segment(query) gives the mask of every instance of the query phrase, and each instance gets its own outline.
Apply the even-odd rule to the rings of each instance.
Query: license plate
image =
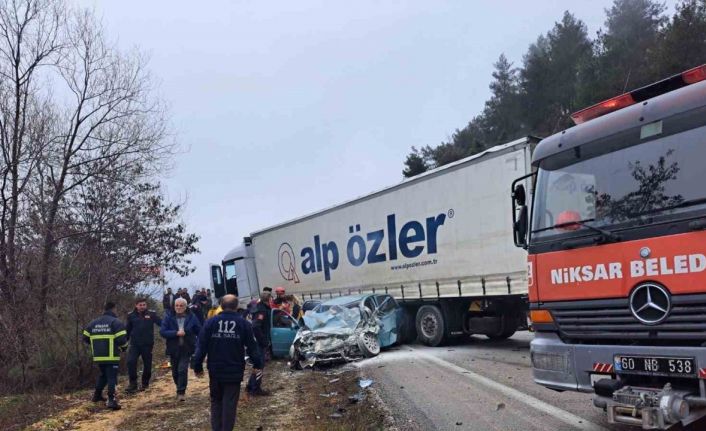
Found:
[[[635,356],[617,355],[614,359],[614,368],[616,373],[621,374],[637,374],[648,375],[677,376],[694,377],[697,371],[694,358],[666,357],[653,357]]]

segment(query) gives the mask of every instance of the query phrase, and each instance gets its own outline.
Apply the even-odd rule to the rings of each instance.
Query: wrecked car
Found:
[[[381,348],[390,346],[398,342],[398,334],[403,320],[403,311],[392,296],[371,294],[338,297],[321,303],[312,310],[306,312],[303,318],[304,326],[300,328],[295,337],[290,350],[293,367],[297,369],[338,362],[353,361],[378,355]]]

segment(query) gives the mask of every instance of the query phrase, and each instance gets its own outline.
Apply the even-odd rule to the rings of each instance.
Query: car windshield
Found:
[[[550,157],[541,162],[537,180],[537,187],[533,214],[532,235],[536,239],[580,230],[583,234],[590,229],[575,222],[597,227],[629,227],[645,223],[646,215],[653,217],[674,217],[695,209],[702,210],[706,209],[706,170],[703,165],[706,158],[706,127],[700,127],[642,143],[639,137],[622,136],[614,138],[612,142],[602,142],[571,149]]]

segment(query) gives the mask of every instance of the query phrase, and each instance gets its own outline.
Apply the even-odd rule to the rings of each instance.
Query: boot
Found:
[[[147,391],[149,389],[149,385],[148,383],[144,383],[140,386],[139,391]]]
[[[269,396],[271,395],[270,391],[264,390],[261,388],[257,388],[257,389],[250,391],[249,392],[250,395],[255,396]]]
[[[100,402],[106,402],[107,400],[106,398],[102,396],[102,393],[98,392],[94,392],[94,394],[91,400],[91,401],[95,403]]]
[[[120,404],[118,402],[115,398],[116,397],[110,397],[110,395],[106,404],[106,407],[112,410],[120,410],[121,408]]]
[[[128,394],[133,394],[137,392],[137,382],[135,381],[130,381],[129,385],[128,386],[125,391]]]

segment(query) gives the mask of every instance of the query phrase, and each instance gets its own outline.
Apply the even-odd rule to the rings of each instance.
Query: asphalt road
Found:
[[[482,337],[472,337],[469,341],[451,346],[431,348],[416,344],[398,347],[382,352],[380,356],[358,363],[363,375],[373,378],[383,401],[387,404],[401,429],[410,430],[524,430],[635,430],[639,428],[607,424],[602,410],[593,407],[590,395],[571,392],[558,393],[535,384],[532,379],[529,349],[532,334],[522,331],[506,341],[490,341]]]

